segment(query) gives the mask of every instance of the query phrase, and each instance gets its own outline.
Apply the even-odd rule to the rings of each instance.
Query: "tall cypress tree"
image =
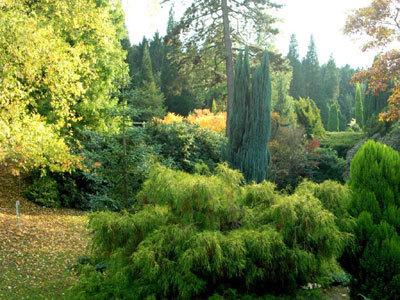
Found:
[[[289,51],[287,57],[293,70],[292,79],[290,85],[290,89],[289,91],[290,95],[296,99],[303,98],[305,97],[305,86],[303,70],[302,65],[299,59],[298,48],[298,43],[295,34],[292,34],[289,46]]]
[[[363,120],[364,115],[363,108],[363,103],[362,96],[361,87],[358,83],[356,88],[355,107],[355,118],[358,125],[362,128],[364,124],[364,118]]]
[[[339,131],[339,114],[338,107],[336,103],[333,103],[330,107],[329,111],[328,126],[328,131],[335,131],[333,132]]]
[[[256,70],[252,81],[251,94],[250,91],[250,68],[248,52],[248,48],[246,47],[245,56],[240,52],[236,66],[235,80],[234,101],[231,108],[228,121],[230,124],[229,128],[228,153],[232,167],[240,169],[244,175],[247,181],[251,181],[262,182],[266,178],[269,161],[268,142],[269,144],[271,125],[271,89],[269,54],[265,51],[261,64]]]

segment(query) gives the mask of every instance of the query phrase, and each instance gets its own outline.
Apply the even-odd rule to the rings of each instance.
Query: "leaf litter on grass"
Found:
[[[89,239],[86,226],[87,214],[78,210],[44,208],[28,201],[22,195],[23,186],[13,177],[8,175],[5,171],[0,169],[0,299],[62,299],[66,289],[77,279],[70,268],[76,263],[77,258],[85,253]],[[15,205],[18,200],[20,201],[21,220],[22,232],[18,228]]]

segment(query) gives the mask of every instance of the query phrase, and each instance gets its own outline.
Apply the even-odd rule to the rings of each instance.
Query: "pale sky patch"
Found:
[[[332,1],[324,0],[275,0],[275,2],[280,3],[286,6],[278,11],[278,17],[283,21],[277,24],[281,34],[275,37],[274,44],[283,55],[287,54],[291,34],[295,32],[299,45],[299,50],[301,59],[305,55],[309,44],[310,35],[313,33],[319,58],[320,64],[326,63],[332,53],[338,66],[349,64],[353,67],[369,67],[372,63],[374,57],[378,51],[361,52],[362,40],[343,35],[343,30],[347,16],[350,10],[370,5],[371,0],[336,0]],[[170,5],[161,7],[157,0],[123,0],[124,4],[123,6],[126,14],[126,24],[128,29],[131,42],[136,44],[142,40],[143,36],[151,38],[155,31],[159,31],[161,35],[165,35]],[[183,12],[180,1],[175,1],[176,18],[178,19]]]

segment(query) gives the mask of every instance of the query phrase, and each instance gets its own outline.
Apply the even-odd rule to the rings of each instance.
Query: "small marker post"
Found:
[[[16,207],[17,221],[19,230],[22,232],[22,230],[20,218],[20,202],[18,201],[16,201]]]

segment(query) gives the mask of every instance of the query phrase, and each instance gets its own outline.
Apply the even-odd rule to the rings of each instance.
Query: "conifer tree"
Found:
[[[240,52],[236,67],[235,80],[234,101],[231,107],[231,111],[228,122],[230,123],[229,130],[228,150],[229,160],[234,168],[240,169],[244,175],[247,181],[251,181],[262,182],[266,177],[269,161],[268,142],[269,144],[271,125],[271,87],[269,57],[266,51],[265,52],[261,64],[256,70],[253,78],[250,93],[250,68],[248,52],[248,48],[246,46],[245,55]]]
[[[330,107],[329,111],[328,126],[328,131],[335,131],[333,132],[339,131],[339,116],[338,107],[336,103],[333,103]]]
[[[296,99],[303,98],[305,97],[305,86],[303,70],[302,65],[299,59],[298,48],[298,43],[294,34],[292,34],[289,46],[289,51],[287,57],[293,70],[291,83],[290,84],[290,88],[289,92],[292,97]]]
[[[332,55],[331,56],[325,68],[325,73],[323,77],[323,95],[326,100],[335,102],[338,100],[339,92],[339,76],[338,69],[337,69],[335,61]]]
[[[356,88],[355,107],[355,118],[358,125],[362,128],[364,124],[364,120],[363,118],[364,114],[363,109],[363,103],[362,96],[361,87],[358,83]]]
[[[141,84],[154,82],[154,78],[153,74],[152,63],[148,45],[147,40],[144,45],[143,52],[140,76]]]
[[[355,232],[355,243],[348,248],[342,258],[342,264],[354,278],[351,283],[351,291],[354,296],[360,293],[371,299],[397,299],[400,294],[400,224],[399,220],[400,214],[400,195],[399,191],[400,179],[400,158],[398,152],[387,146],[373,141],[367,141],[356,154],[351,162],[350,177],[348,184],[352,191],[352,201],[350,207],[350,212],[356,220]]]
[[[307,53],[302,63],[304,75],[305,87],[305,93],[306,97],[309,97],[314,100],[319,109],[321,113],[321,118],[324,125],[328,124],[327,123],[328,115],[328,106],[326,101],[323,97],[322,92],[322,83],[321,72],[317,53],[314,39],[312,35],[311,35]]]

